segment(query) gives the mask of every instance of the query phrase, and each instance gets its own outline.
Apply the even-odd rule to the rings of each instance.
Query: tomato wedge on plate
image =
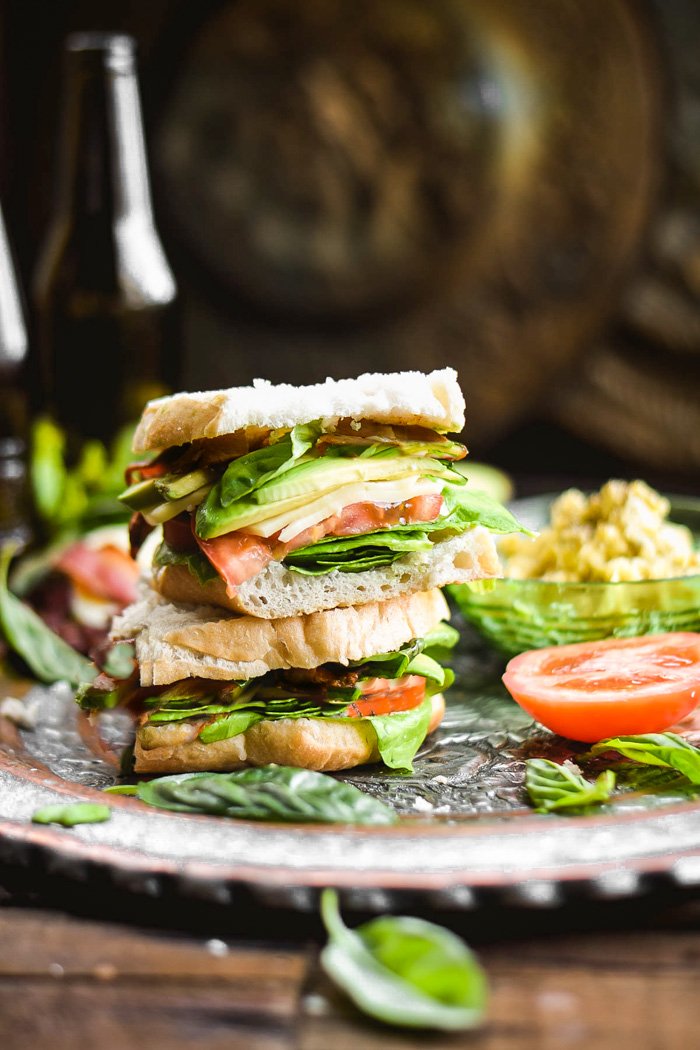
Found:
[[[700,634],[679,632],[622,639],[609,639],[530,651],[520,654],[508,663],[503,681],[513,698],[538,721],[557,734],[580,741],[593,742],[612,736],[661,732],[678,722],[692,711],[700,701]]]

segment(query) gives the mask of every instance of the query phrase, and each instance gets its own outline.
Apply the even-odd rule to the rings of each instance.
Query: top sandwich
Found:
[[[463,428],[464,402],[454,370],[445,369],[425,375],[417,372],[365,376],[302,387],[256,381],[253,386],[208,393],[180,394],[148,403],[135,435],[135,450],[155,452],[153,459],[132,465],[122,500],[133,510],[132,537],[136,548],[151,528],[163,524],[163,539],[154,556],[154,586],[166,599],[210,604],[270,619],[359,604],[497,574],[499,566],[491,533],[520,530],[508,511],[468,486],[452,465],[467,454],[464,446],[445,437],[445,432]]]

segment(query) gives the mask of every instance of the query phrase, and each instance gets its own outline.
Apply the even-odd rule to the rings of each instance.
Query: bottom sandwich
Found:
[[[136,667],[129,677],[118,679],[103,673],[77,696],[82,708],[95,712],[127,704],[136,717],[135,771],[140,773],[235,769],[242,766],[275,763],[317,770],[339,770],[378,760],[393,768],[411,769],[413,757],[427,736],[440,722],[444,712],[443,690],[452,683],[452,672],[442,666],[458,635],[444,620],[450,613],[439,589],[374,603],[270,621],[224,613],[219,609],[172,604],[151,591],[114,621],[113,640],[134,642]]]

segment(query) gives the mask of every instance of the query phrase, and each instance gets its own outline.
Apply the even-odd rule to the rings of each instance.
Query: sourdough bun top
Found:
[[[422,637],[450,614],[442,592],[436,589],[354,607],[332,609],[301,616],[270,620],[233,614],[208,606],[177,605],[169,602],[149,589],[141,599],[127,608],[114,622],[112,634],[113,639],[134,639],[142,686],[168,684],[192,676],[221,680],[244,680],[258,677],[274,669],[313,668],[328,662],[344,664],[396,649],[415,638]]]
[[[257,378],[251,386],[230,388],[226,390],[179,394],[148,402],[134,436],[134,452],[145,452],[182,444],[200,439],[222,437],[246,428],[278,429],[291,427],[321,418],[330,427],[342,418],[363,419],[391,425],[419,425],[446,432],[460,432],[464,425],[464,400],[454,369],[447,368],[427,374],[413,371],[386,374],[366,373],[354,379],[335,380],[328,378],[322,383],[304,386],[271,383]]]

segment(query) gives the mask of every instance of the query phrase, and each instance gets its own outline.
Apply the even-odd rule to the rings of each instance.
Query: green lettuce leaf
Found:
[[[413,758],[425,739],[430,722],[432,709],[430,698],[427,697],[421,705],[410,710],[381,716],[368,716],[366,720],[370,722],[377,736],[377,745],[382,760],[388,767],[413,772]]]

